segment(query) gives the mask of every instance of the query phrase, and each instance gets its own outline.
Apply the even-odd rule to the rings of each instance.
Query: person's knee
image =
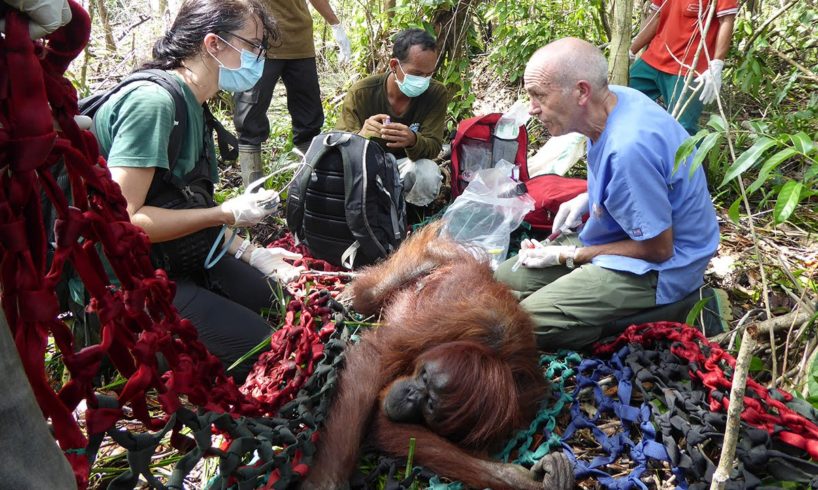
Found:
[[[516,262],[516,256],[501,263],[495,271],[494,276],[495,279],[507,285],[518,298],[520,297],[520,291],[522,291],[521,280],[522,274],[511,270]]]
[[[534,332],[538,346],[541,350],[552,351],[563,349],[577,350],[586,348],[601,338],[603,334],[602,326],[589,323],[571,312],[571,308],[562,303],[560,295],[549,294],[549,291],[541,289],[520,302],[521,306],[530,314],[535,326]]]

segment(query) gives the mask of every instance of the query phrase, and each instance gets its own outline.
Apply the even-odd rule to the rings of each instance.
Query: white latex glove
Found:
[[[709,69],[704,72],[695,79],[697,91],[701,86],[701,92],[698,99],[705,104],[709,104],[715,100],[720,90],[722,83],[722,73],[724,64],[724,60],[712,59],[709,64]]]
[[[543,246],[540,242],[534,239],[529,239],[527,238],[521,241],[520,248],[520,253],[518,253],[516,263],[511,267],[511,272],[516,272],[523,263],[523,262],[528,255],[521,252],[525,249],[542,248]]]
[[[560,265],[560,259],[561,255],[573,255],[576,249],[574,246],[544,246],[540,245],[532,248],[521,248],[518,259],[523,266],[529,268],[541,268]]]
[[[222,211],[233,213],[235,221],[232,225],[237,227],[248,226],[252,226],[260,222],[262,219],[276,211],[280,200],[276,191],[267,189],[263,189],[254,193],[245,193],[224,202],[221,206]]]
[[[272,277],[282,284],[286,284],[298,278],[306,268],[302,266],[297,267],[288,263],[283,259],[295,260],[303,258],[301,254],[290,252],[281,248],[256,248],[251,255],[249,264],[261,272],[266,276]]]
[[[90,130],[93,121],[90,117],[83,115],[75,115],[73,118],[79,129],[84,130]],[[53,126],[56,131],[62,131],[61,127],[56,120],[53,120]]]
[[[342,65],[351,59],[351,45],[342,24],[338,23],[339,24],[331,25],[336,42],[340,49],[340,55],[339,60]]]
[[[3,0],[6,4],[26,14],[30,18],[29,29],[29,34],[32,39],[37,39],[51,33],[60,27],[68,23],[72,18],[70,7],[67,0]],[[5,32],[5,23],[4,19],[0,19],[0,32]]]
[[[589,209],[589,198],[587,192],[577,196],[574,198],[561,204],[554,218],[552,228],[553,232],[558,230],[564,233],[568,233],[582,224],[582,216],[588,213]]]

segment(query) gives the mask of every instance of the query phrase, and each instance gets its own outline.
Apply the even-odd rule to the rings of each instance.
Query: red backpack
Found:
[[[474,117],[461,121],[458,125],[455,137],[452,143],[452,197],[455,198],[461,194],[476,171],[485,168],[491,168],[502,159],[512,162],[519,167],[518,179],[526,185],[528,194],[535,200],[535,209],[524,218],[535,230],[550,231],[553,218],[561,203],[587,191],[587,183],[584,179],[568,178],[553,174],[546,174],[530,178],[527,163],[527,153],[528,137],[525,125],[520,126],[517,138],[513,140],[499,138],[494,131],[502,113],[492,113]]]

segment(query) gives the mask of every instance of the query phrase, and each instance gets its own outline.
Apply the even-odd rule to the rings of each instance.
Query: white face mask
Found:
[[[241,56],[241,67],[234,69],[228,68],[214,55],[208,51],[211,55],[220,65],[218,85],[220,89],[230,92],[243,92],[249,90],[254,87],[262,75],[264,66],[264,59],[251,52],[244,49],[240,50],[219,36],[216,36],[233,49],[240,52]]]

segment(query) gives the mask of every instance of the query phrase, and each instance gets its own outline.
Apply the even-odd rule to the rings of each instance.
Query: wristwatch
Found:
[[[574,262],[577,248],[572,246],[569,250],[569,252],[566,257],[565,262],[565,266],[570,269],[574,269],[575,268],[575,264]]]

